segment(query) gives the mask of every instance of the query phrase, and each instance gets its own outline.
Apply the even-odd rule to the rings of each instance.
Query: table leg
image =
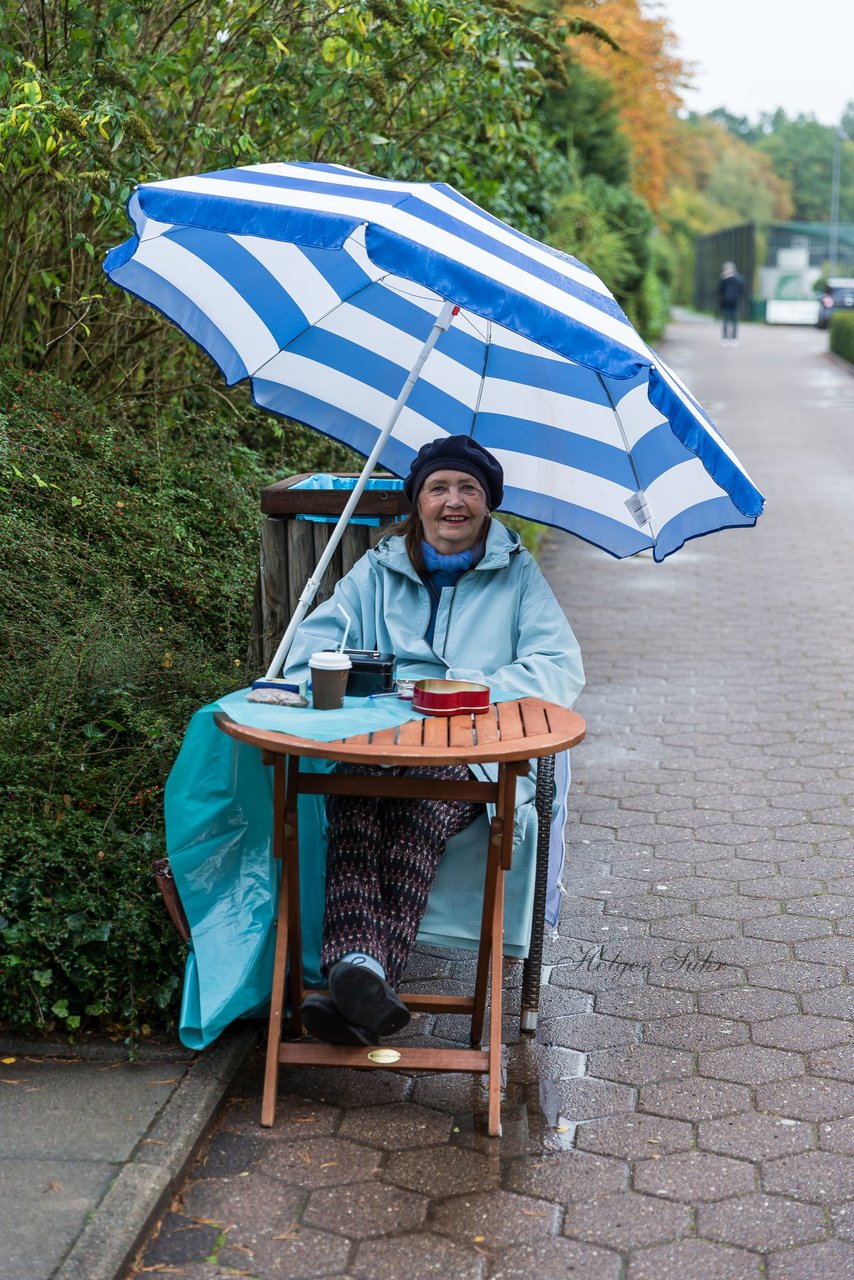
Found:
[[[503,955],[504,870],[499,867],[498,871],[491,926],[492,939],[489,1032],[488,1135],[494,1137],[501,1137],[500,1105],[501,1101],[502,1054]]]
[[[294,1033],[298,1036],[302,1033],[300,1010],[303,994],[303,974],[301,930],[298,807],[300,757],[289,756],[285,802],[284,845],[284,859],[287,870],[288,899],[287,903],[289,944],[288,949],[289,987],[291,1006],[291,1022]]]
[[[482,1037],[488,985],[496,886],[498,877],[498,869],[492,858],[497,858],[502,868],[508,871],[512,865],[512,853],[515,811],[515,784],[517,771],[527,771],[528,763],[524,761],[519,767],[514,764],[500,765],[497,785],[496,814],[490,826],[488,851],[475,986],[475,993],[470,1036],[472,1045],[480,1044]]]
[[[261,1116],[261,1126],[270,1127],[274,1124],[279,1068],[279,1054],[284,1006],[284,996],[288,943],[288,866],[284,857],[285,829],[286,758],[276,754],[273,766],[273,852],[281,867],[272,986]]]
[[[497,813],[490,825],[477,967],[476,971],[474,1003],[470,1033],[470,1040],[473,1045],[479,1045],[482,1039],[488,986],[497,883],[500,873],[500,861],[503,827],[503,820]]]
[[[499,768],[499,793],[498,810],[501,820],[501,839],[490,928],[491,942],[491,969],[489,1035],[489,1081],[488,1136],[501,1136],[500,1106],[501,1102],[502,1055],[504,882],[505,871],[512,865],[515,808],[516,766],[511,764]]]

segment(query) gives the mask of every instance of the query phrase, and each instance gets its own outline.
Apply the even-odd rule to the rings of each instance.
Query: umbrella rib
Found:
[[[487,320],[487,328],[484,347],[485,352],[479,386],[472,416],[472,423],[469,435],[474,439],[478,414],[479,414],[485,385],[486,374],[491,344],[492,322]]]
[[[621,435],[626,454],[632,470],[638,494],[645,497],[644,492],[623,424],[617,406],[601,373],[596,370],[596,375],[609,402]],[[651,533],[655,536],[651,516],[648,515],[645,523],[649,526]]]

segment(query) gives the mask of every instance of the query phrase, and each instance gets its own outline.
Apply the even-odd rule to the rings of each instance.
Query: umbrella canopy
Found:
[[[450,327],[440,329],[378,460],[403,475],[420,446],[442,434],[470,434],[499,458],[506,475],[504,510],[563,528],[621,558],[649,548],[660,561],[690,538],[726,527],[755,524],[764,501],[731,450],[687,389],[635,331],[603,283],[580,262],[510,228],[446,185],[389,181],[337,166],[295,163],[252,166],[143,185],[132,195],[128,209],[137,234],[108,255],[103,268],[113,282],[160,310],[211,355],[230,385],[248,378],[257,405],[309,425],[368,455],[447,301],[458,307]]]

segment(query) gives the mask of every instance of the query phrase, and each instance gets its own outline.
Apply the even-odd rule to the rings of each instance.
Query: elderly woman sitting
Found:
[[[331,599],[318,607],[299,628],[285,674],[304,676],[310,653],[336,644],[340,625],[339,602],[352,618],[350,642],[354,647],[395,653],[399,678],[446,677],[487,682],[496,695],[538,696],[570,707],[584,684],[579,648],[565,616],[538,567],[517,536],[489,515],[503,499],[503,472],[497,459],[468,436],[446,436],[423,446],[414,459],[404,487],[414,513],[399,531],[388,535],[339,582]],[[302,1005],[303,1024],[312,1036],[331,1043],[372,1044],[404,1027],[410,1015],[395,991],[416,938],[439,863],[448,840],[475,820],[482,807],[468,802],[332,796],[327,801],[329,832],[321,966],[328,975],[330,994],[311,993]],[[465,765],[413,770],[421,776],[465,779]],[[338,765],[340,772],[372,773],[375,767]],[[497,777],[495,766],[479,766],[484,776]]]

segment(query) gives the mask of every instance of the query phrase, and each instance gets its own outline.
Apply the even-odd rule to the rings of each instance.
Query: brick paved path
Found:
[[[620,563],[563,535],[552,540],[544,565],[582,641],[590,681],[579,707],[589,722],[589,741],[574,754],[576,816],[560,937],[550,945],[539,1041],[522,1041],[508,1017],[508,1092],[502,1141],[482,1137],[483,1091],[471,1079],[307,1071],[290,1076],[274,1131],[257,1128],[258,1077],[248,1079],[141,1263],[192,1280],[240,1274],[272,1280],[335,1276],[355,1280],[516,1280],[582,1276],[587,1280],[843,1280],[854,1275],[854,1051],[850,978],[854,965],[852,630],[854,623],[854,379],[822,358],[827,339],[813,330],[746,329],[739,348],[721,350],[710,322],[684,322],[672,328],[668,355],[720,422],[770,501],[759,527],[694,542],[662,566],[644,557]],[[450,990],[471,974],[471,962],[455,953],[419,954],[412,980],[436,977]],[[464,1034],[452,1017],[416,1020],[413,1032],[451,1039]],[[519,983],[519,965],[508,965],[508,983]]]

